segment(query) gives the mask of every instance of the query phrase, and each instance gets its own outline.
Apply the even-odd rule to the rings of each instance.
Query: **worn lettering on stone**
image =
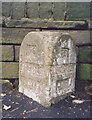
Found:
[[[27,96],[31,98],[41,104],[45,107],[47,107],[51,106],[52,103],[57,103],[57,102],[73,92],[75,88],[75,83],[76,63],[76,53],[74,41],[69,34],[66,33],[46,31],[39,32],[31,32],[26,35],[22,43],[20,50],[19,72],[19,91],[23,93]]]

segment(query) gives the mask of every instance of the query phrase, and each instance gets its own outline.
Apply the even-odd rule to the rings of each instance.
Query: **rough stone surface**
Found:
[[[33,19],[37,18],[36,19],[39,17],[39,13],[38,9],[40,9],[38,7],[39,3],[37,2],[32,2],[30,3],[29,1],[28,6],[28,12],[29,18]]]
[[[20,46],[15,46],[15,61],[19,61],[19,56]]]
[[[48,5],[48,2],[42,2],[40,3],[40,7],[39,11],[38,11],[41,19],[50,19],[52,16],[52,5],[51,1]]]
[[[2,78],[6,79],[5,78],[7,79],[10,78],[14,79],[12,78],[18,78],[19,74],[18,73],[19,68],[18,70],[19,67],[18,66],[19,64],[15,62],[2,62]],[[0,61],[0,63],[1,63],[1,62]],[[1,77],[1,76],[0,75],[0,77]]]
[[[76,61],[76,55],[75,46],[73,42],[73,40],[69,34],[65,33],[62,34],[61,32],[52,32],[49,31],[45,32],[31,32],[27,34],[22,43],[20,50],[19,77],[19,91],[23,93],[29,97],[43,105],[43,106],[48,107],[52,104],[50,103],[55,103],[62,99],[69,94],[74,91],[75,85],[75,81]]]
[[[28,29],[21,29],[11,28],[13,29],[9,28],[3,28],[2,31],[2,40],[0,40],[0,44],[1,43],[7,44],[5,43],[12,44],[21,44],[23,39],[25,36],[30,30]]]
[[[2,31],[2,41],[0,41],[0,43],[4,43],[15,44],[21,44],[23,40],[23,39],[25,36],[26,35],[30,32],[34,30],[32,29],[21,29],[15,28],[17,29],[13,28],[12,29],[10,28],[3,28]],[[75,42],[75,44],[90,43],[91,41],[90,42],[90,37],[91,31],[87,30],[84,31],[80,30],[81,31],[77,30],[79,31],[75,30],[74,31],[72,30],[69,31],[67,30],[68,33],[71,35]],[[62,32],[66,32],[66,31],[62,30],[60,31]]]
[[[69,31],[70,36],[71,35],[75,42],[75,44],[84,44],[92,42],[90,40],[91,31],[89,30],[81,31],[83,30],[80,30],[76,31]]]
[[[51,29],[49,28],[53,29],[51,28],[56,29],[67,29],[65,30],[69,29],[82,30],[86,29],[85,30],[89,29],[88,28],[88,22],[84,21],[85,20],[79,21],[56,21],[52,19],[48,20],[50,19],[39,20],[41,19],[34,19],[34,20],[26,18],[22,18],[21,20],[10,20],[12,19],[5,21],[5,22],[8,28],[9,27],[17,27],[15,28],[19,27],[24,28],[22,27],[26,27],[30,28],[28,27],[35,28],[44,28],[47,29],[45,28]]]
[[[80,64],[79,67],[79,73],[78,73],[80,81],[81,80],[92,80],[92,73],[91,75],[92,69],[92,65],[90,64]]]
[[[13,46],[11,45],[3,45],[2,48],[2,58],[0,60],[5,61],[13,61],[14,57]]]
[[[86,47],[80,47],[79,50],[79,62],[86,62],[91,63],[92,61],[92,55],[91,57],[92,50],[92,46],[88,46]]]
[[[24,17],[24,9],[23,11],[24,7],[24,2],[14,2],[13,5],[13,17],[12,15],[13,19],[20,19]]]
[[[53,15],[54,13],[54,19],[57,20],[63,20],[63,15],[66,8],[67,6],[67,10],[68,14],[67,16],[68,20],[84,19],[88,19],[89,18],[90,20],[90,2],[67,2],[65,3],[60,1],[62,0],[54,0],[54,3],[52,0],[48,0],[48,2],[44,0],[45,1],[41,0],[42,1],[38,0],[35,0],[35,3],[34,0],[31,0],[34,2],[30,2],[30,0],[27,0],[28,4],[28,14],[31,19],[37,18],[36,19],[39,17],[39,13],[41,17],[41,19],[44,18],[46,19],[47,18],[50,16],[51,18],[51,11]],[[11,9],[13,13],[13,17],[16,19],[21,18],[19,17],[23,17],[23,15],[25,7],[24,2],[26,2],[26,0],[23,0],[23,2],[19,2],[18,0],[18,2],[11,0],[11,2],[2,2],[2,15],[8,17],[10,13],[10,11]],[[39,4],[40,1],[40,6]],[[53,6],[53,10],[52,8]]]
[[[12,82],[11,84],[9,80],[0,80],[0,88],[2,85],[2,90],[6,88],[9,90],[13,89],[13,87]]]

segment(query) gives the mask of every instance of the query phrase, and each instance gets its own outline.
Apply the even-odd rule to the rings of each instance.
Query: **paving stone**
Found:
[[[12,106],[11,107],[11,109],[7,110],[8,111],[2,109],[2,115],[3,119],[6,118],[6,119],[11,118],[30,118],[28,119],[35,118],[57,118],[61,119],[68,118],[91,118],[91,106],[92,98],[91,100],[92,93],[92,91],[90,96],[88,93],[81,89],[88,85],[89,81],[76,81],[78,85],[77,84],[76,92],[72,94],[76,98],[73,98],[70,96],[65,99],[61,100],[59,103],[52,105],[49,109],[45,108],[36,102],[31,99],[20,93],[16,90],[8,91],[6,87],[6,90],[3,90],[3,93],[7,95],[4,97],[3,98],[2,105]],[[71,102],[75,99],[79,100],[85,100],[85,102],[81,104],[73,104],[73,102]]]

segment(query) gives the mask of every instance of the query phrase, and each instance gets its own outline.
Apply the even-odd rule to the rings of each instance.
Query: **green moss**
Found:
[[[28,2],[28,14],[31,19],[32,19],[36,18],[40,16],[41,19],[46,18],[47,18],[51,17],[52,13],[52,8],[53,10],[53,18],[56,20],[60,20],[64,19],[64,13],[65,9],[67,10],[68,14],[68,19],[77,19],[77,20],[81,18],[82,19],[86,18],[90,18],[90,2],[76,2],[78,3],[74,2],[67,2],[66,5],[67,8],[65,8],[65,3],[63,2],[54,2],[54,5],[52,5],[52,2],[41,2],[40,4],[40,8],[39,6],[39,2]],[[24,16],[24,2],[14,2],[13,4],[13,17],[17,19],[18,19]],[[11,7],[12,3],[11,5],[10,2],[3,2],[2,7],[2,12],[3,16],[7,16],[8,17],[10,13],[10,10],[12,6]]]
[[[12,83],[9,82],[9,80],[0,80],[0,85],[2,85],[2,87],[7,87],[9,89],[13,89],[13,87]]]
[[[82,62],[92,62],[92,58],[91,54],[92,50],[92,47],[82,47],[80,48],[79,49],[79,61]]]
[[[2,48],[2,60],[8,60],[13,61],[14,57],[14,56],[13,53],[14,55],[13,50],[13,46],[12,45],[10,46],[11,45],[6,46],[8,45],[3,45]]]
[[[79,68],[80,74],[80,79],[83,80],[92,80],[92,75],[91,77],[92,70],[92,68],[91,70],[92,65],[88,64],[81,64]]]
[[[15,62],[3,62],[2,65],[2,78],[18,78],[19,76],[19,64]]]
[[[21,44],[24,38],[28,33],[28,32],[32,31],[28,29],[15,29],[11,28],[13,29],[9,28],[3,28],[2,31],[2,41],[0,41],[1,44],[1,42],[4,43],[10,43],[17,44]]]

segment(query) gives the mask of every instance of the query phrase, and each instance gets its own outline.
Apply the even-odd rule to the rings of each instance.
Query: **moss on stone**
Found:
[[[9,45],[3,45],[2,48],[2,60],[5,61],[13,61],[14,57],[13,48],[12,44],[11,46]]]
[[[13,44],[11,43],[16,44],[21,44],[23,40],[23,39],[27,33],[31,31],[32,30],[26,29],[20,29],[16,28],[18,29],[12,28],[13,29],[9,28],[3,28],[2,31],[2,41],[0,41],[0,43],[9,43]]]
[[[80,48],[79,49],[79,61],[82,62],[91,62],[92,60],[91,51],[92,53],[92,47],[82,47]]]
[[[83,80],[92,80],[91,72],[92,74],[92,68],[91,70],[92,65],[88,64],[81,64],[79,68],[80,72],[80,79]]]
[[[7,27],[22,27],[20,28],[25,27],[40,28],[50,28],[65,29],[88,29],[88,22],[86,21],[55,21],[47,19],[43,20],[36,19],[32,20],[34,19],[22,19],[20,20],[9,20],[7,23]]]
[[[15,62],[3,62],[2,65],[2,78],[7,78],[5,79],[12,78],[18,78],[19,76],[19,64]]]
[[[9,80],[0,80],[0,85],[2,85],[2,88],[13,89],[13,87],[12,83],[9,82]]]

